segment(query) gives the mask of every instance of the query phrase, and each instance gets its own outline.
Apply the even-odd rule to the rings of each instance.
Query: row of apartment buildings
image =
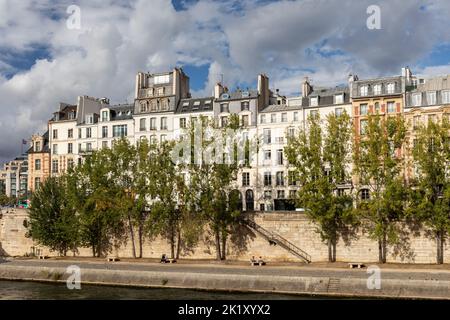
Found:
[[[310,115],[315,115],[324,120],[329,113],[340,114],[345,111],[352,117],[356,138],[364,133],[368,114],[377,112],[386,117],[394,115],[404,116],[408,124],[408,135],[412,138],[419,123],[429,119],[436,120],[450,115],[450,76],[438,77],[430,79],[417,79],[407,67],[397,76],[363,80],[351,74],[346,85],[330,88],[314,86],[306,77],[301,84],[301,96],[287,97],[269,88],[269,78],[263,74],[258,75],[257,88],[229,90],[218,82],[211,97],[192,98],[189,89],[189,78],[182,69],[176,68],[170,72],[155,74],[139,72],[136,77],[135,96],[134,104],[111,105],[108,99],[80,96],[76,104],[61,103],[58,109],[48,123],[48,131],[43,135],[32,136],[28,157],[28,178],[27,189],[32,192],[49,176],[63,173],[70,167],[81,162],[84,157],[94,150],[110,147],[114,140],[126,136],[133,144],[145,138],[154,143],[178,138],[185,133],[185,128],[202,116],[214,119],[220,126],[226,124],[231,114],[238,114],[242,127],[241,133],[245,140],[263,136],[263,144],[249,165],[240,170],[236,188],[240,191],[244,209],[265,211],[293,209],[289,201],[298,188],[295,175],[291,172],[284,156],[287,136],[306,126],[306,121]],[[368,190],[360,190],[361,198],[370,196]]]

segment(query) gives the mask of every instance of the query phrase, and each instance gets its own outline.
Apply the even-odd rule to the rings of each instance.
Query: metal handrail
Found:
[[[245,224],[246,224],[261,234],[269,240],[278,244],[298,257],[299,257],[309,263],[311,262],[311,256],[303,250],[298,247],[297,246],[280,235],[274,232],[269,231],[257,224],[253,221],[249,220],[243,220]]]

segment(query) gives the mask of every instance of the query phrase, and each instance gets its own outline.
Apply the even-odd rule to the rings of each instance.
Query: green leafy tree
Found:
[[[309,117],[307,129],[299,132],[298,136],[289,136],[285,150],[289,163],[294,169],[301,187],[298,192],[296,199],[297,205],[304,208],[306,213],[318,226],[318,231],[328,246],[328,255],[330,263],[336,261],[336,245],[340,237],[349,233],[350,227],[355,225],[356,221],[352,213],[352,202],[348,164],[351,157],[351,146],[349,142],[351,137],[351,125],[349,115],[345,113],[339,117],[334,114],[327,116],[327,124],[325,133],[321,128],[320,119],[316,117]]]
[[[430,229],[436,241],[437,250],[436,261],[439,265],[444,263],[444,244],[450,231],[450,129],[449,122],[445,120],[441,123],[429,121],[426,126],[421,126],[417,136],[413,144],[413,164],[416,169],[417,177],[412,183],[412,187],[410,209],[414,215]]]
[[[101,257],[109,253],[113,248],[117,249],[126,239],[127,230],[121,203],[123,190],[116,185],[113,180],[111,159],[109,150],[104,149],[86,156],[82,164],[77,166],[69,175],[68,179],[69,183],[68,196],[72,205],[76,210],[79,215],[82,245],[87,246],[92,248],[93,256]]]
[[[29,210],[28,236],[41,245],[49,247],[53,251],[57,251],[60,255],[65,256],[69,250],[75,252],[79,244],[80,239],[79,222],[76,212],[69,202],[66,194],[67,188],[67,182],[65,176],[59,178],[51,177],[46,180],[33,194],[31,201],[31,207]]]
[[[227,132],[233,131],[235,135],[239,128],[239,120],[236,115],[232,115],[229,120],[229,124],[219,129],[213,121],[203,117],[200,120],[201,125],[196,127],[189,128],[189,135],[192,142],[199,139],[197,144],[193,143],[191,151],[192,160],[198,159],[187,165],[187,170],[189,178],[188,189],[189,187],[188,197],[189,207],[200,216],[204,218],[209,229],[213,234],[217,260],[226,260],[227,239],[232,229],[233,224],[238,223],[238,219],[241,213],[233,203],[237,201],[230,194],[233,189],[233,185],[237,178],[238,165],[237,161],[237,153],[234,152],[234,158],[231,154],[237,149],[236,144],[228,145],[228,148],[222,148],[225,143]],[[207,134],[212,130],[217,135],[211,135]]]
[[[402,118],[395,116],[385,117],[378,114],[370,114],[367,120],[367,126],[363,130],[359,140],[355,141],[354,156],[354,170],[359,192],[363,189],[369,190],[369,199],[360,200],[362,194],[358,193],[358,201],[357,210],[368,222],[368,229],[370,236],[378,241],[379,255],[379,263],[385,263],[388,245],[395,245],[399,243],[399,223],[404,217],[407,196],[404,179],[402,174],[404,161],[400,153],[405,141],[405,126]]]

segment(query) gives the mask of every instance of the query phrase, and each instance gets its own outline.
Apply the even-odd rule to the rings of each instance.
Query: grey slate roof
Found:
[[[110,120],[113,121],[123,120],[132,119],[133,114],[134,110],[134,104],[120,104],[118,105],[114,105],[109,107],[110,111]]]
[[[260,111],[260,113],[277,112],[288,111],[297,110],[301,110],[302,106],[297,105],[293,106],[291,104],[291,106],[284,104],[280,104],[282,105],[270,105]]]
[[[197,98],[181,99],[177,107],[176,113],[191,113],[208,111],[212,111],[213,109],[214,97],[205,97],[201,98]],[[209,104],[205,103],[209,101]]]
[[[258,97],[258,91],[253,89],[249,89],[251,90],[238,90],[230,92],[228,92],[224,93],[229,95],[229,98],[223,98],[223,94],[216,100],[219,102],[227,101],[232,100],[252,99],[254,99]]]

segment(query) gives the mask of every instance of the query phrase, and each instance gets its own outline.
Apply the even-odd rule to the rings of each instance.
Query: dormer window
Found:
[[[374,85],[373,89],[374,93],[374,95],[381,95],[382,93],[382,88],[381,84],[376,84],[378,85]]]
[[[360,95],[363,96],[367,96],[368,94],[368,85],[364,85],[360,87]]]
[[[199,108],[200,102],[201,101],[195,101],[193,105],[193,110],[195,110]]]
[[[170,75],[162,75],[158,76],[155,76],[154,79],[154,84],[162,84],[169,83],[170,81]]]
[[[249,97],[249,95],[250,95],[248,91],[243,91],[242,93],[242,97]]]
[[[249,102],[247,101],[243,102],[241,104],[241,111],[249,111]]]
[[[102,111],[102,122],[108,121],[108,111]]]
[[[430,105],[435,105],[436,103],[436,91],[429,91],[431,92],[427,92],[427,104]]]
[[[392,94],[395,93],[396,84],[394,83],[389,83],[387,86],[387,92],[388,94]]]
[[[422,94],[420,93],[414,93],[412,96],[412,102],[413,106],[421,106],[422,104]]]
[[[222,99],[229,99],[229,97],[230,97],[228,93],[223,93],[221,96]]]
[[[93,124],[94,122],[94,118],[93,114],[89,114],[88,116],[87,114],[85,120],[86,124]]]
[[[318,97],[311,97],[310,100],[310,106],[318,106]]]
[[[206,105],[210,105],[211,104],[211,100],[207,100],[203,103]]]
[[[343,104],[344,100],[344,98],[343,94],[338,94],[336,95],[335,96],[335,104]]]
[[[68,119],[71,120],[75,119],[75,113],[76,112],[72,111],[68,113]]]

